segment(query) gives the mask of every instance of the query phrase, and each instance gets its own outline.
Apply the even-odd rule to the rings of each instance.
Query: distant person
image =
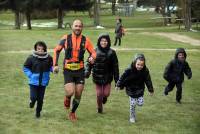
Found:
[[[154,91],[150,75],[149,70],[146,66],[145,63],[145,58],[143,54],[137,54],[134,59],[129,68],[126,69],[119,79],[116,86],[116,89],[124,89],[122,88],[126,87],[126,92],[129,97],[130,103],[130,123],[135,123],[136,119],[136,113],[135,111],[136,105],[141,106],[143,105],[144,101],[143,97],[144,93],[145,85],[145,83],[150,93],[150,95],[153,95]]]
[[[114,46],[116,46],[117,44],[118,41],[118,45],[119,47],[121,44],[121,39],[124,34],[124,29],[122,25],[122,19],[118,18],[116,21],[115,34],[115,39]]]
[[[177,48],[174,59],[170,61],[166,67],[165,66],[164,76],[163,76],[164,78],[168,83],[164,90],[164,95],[168,95],[169,92],[173,90],[174,86],[176,85],[177,90],[176,93],[176,102],[180,104],[181,103],[182,93],[182,84],[184,80],[184,72],[187,76],[189,80],[190,79],[192,78],[192,72],[190,67],[187,61],[186,60],[187,55],[184,49],[185,48]]]
[[[29,106],[30,108],[34,108],[34,106],[37,100],[37,104],[36,113],[35,115],[38,119],[40,116],[40,112],[42,111],[43,101],[45,93],[46,86],[48,85],[50,78],[50,71],[52,71],[53,61],[52,57],[47,53],[47,47],[44,41],[38,41],[34,46],[34,50],[33,54],[28,57],[24,64],[23,70],[25,74],[28,78],[29,79],[30,91],[30,101]]]
[[[103,104],[105,104],[106,103],[111,91],[111,81],[112,83],[114,77],[115,83],[116,83],[119,78],[119,74],[118,59],[115,50],[114,50],[110,48],[111,44],[111,42],[110,38],[108,34],[101,34],[98,39],[97,43],[97,47],[95,50],[97,54],[96,60],[95,60],[94,64],[92,64],[88,62],[85,69],[85,75],[87,79],[90,75],[92,69],[93,82],[94,82],[96,87],[97,103],[97,109],[98,113],[103,113]]]
[[[84,55],[86,50],[88,51],[91,56],[89,57],[89,61],[91,64],[95,62],[94,61],[96,57],[96,53],[91,42],[89,38],[82,35],[83,24],[81,20],[77,19],[76,18],[73,22],[72,29],[72,33],[63,36],[59,43],[54,50],[54,55],[53,59],[54,71],[56,73],[58,73],[59,69],[58,64],[59,55],[62,49],[64,49],[65,53],[63,65],[64,83],[65,94],[64,101],[64,106],[66,109],[70,109],[71,99],[71,98],[74,94],[74,97],[72,103],[71,111],[68,116],[71,121],[76,121],[77,117],[75,113],[79,105],[81,100],[82,92],[84,89],[85,78],[84,75]]]

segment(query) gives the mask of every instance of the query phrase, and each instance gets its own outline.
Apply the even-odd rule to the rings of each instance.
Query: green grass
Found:
[[[175,103],[175,93],[176,89],[167,96],[163,96],[163,90],[166,84],[167,84],[162,77],[165,65],[174,57],[174,51],[151,51],[147,50],[121,51],[117,51],[120,69],[121,74],[127,66],[128,67],[136,53],[145,53],[147,65],[149,67],[155,91],[154,96],[149,96],[146,89],[144,97],[145,101],[143,107],[136,107],[137,122],[133,124],[128,123],[129,111],[129,100],[124,91],[115,92],[113,83],[112,91],[107,103],[104,107],[105,113],[101,115],[96,113],[96,95],[94,86],[91,78],[86,80],[85,89],[83,93],[81,103],[77,111],[78,121],[73,123],[66,119],[66,112],[63,107],[63,98],[64,94],[63,87],[63,78],[62,71],[57,75],[51,74],[51,81],[46,91],[42,116],[39,120],[34,118],[34,109],[28,109],[29,95],[29,88],[27,83],[27,79],[22,72],[23,63],[30,53],[19,52],[25,50],[32,50],[34,43],[38,40],[43,40],[48,44],[48,48],[53,49],[62,35],[69,32],[69,30],[58,30],[54,28],[35,28],[31,31],[27,30],[12,30],[10,27],[0,26],[0,59],[1,63],[0,76],[0,125],[0,134],[78,134],[130,134],[128,133],[142,134],[198,134],[200,130],[199,126],[200,124],[200,92],[199,88],[200,78],[199,66],[200,52],[200,47],[178,42],[172,41],[170,39],[153,35],[145,35],[140,33],[145,32],[171,32],[189,36],[194,38],[199,39],[199,33],[180,31],[173,27],[151,27],[140,29],[127,30],[127,34],[122,40],[122,48],[152,48],[156,49],[163,48],[172,48],[183,47],[187,49],[197,49],[197,51],[187,51],[188,56],[187,59],[193,71],[193,78],[190,80],[185,79],[183,86],[183,102],[180,106]],[[100,33],[107,31],[110,35],[113,43],[114,39],[113,28],[101,30],[96,30],[91,27],[84,28],[84,34],[90,37],[93,43],[95,44]],[[62,65],[63,54],[62,54],[59,61],[61,69]],[[125,24],[131,24],[132,19],[128,19]],[[105,20],[113,17],[103,16]]]
[[[146,91],[144,98],[145,98],[145,102],[142,108],[138,107],[136,108],[137,114],[137,124],[129,124],[128,120],[129,110],[128,98],[123,91],[116,92],[113,87],[108,103],[105,106],[105,114],[101,115],[96,113],[96,102],[94,86],[92,83],[91,78],[86,81],[86,85],[83,94],[80,106],[77,112],[79,119],[76,123],[72,123],[68,120],[65,119],[65,111],[63,108],[63,78],[62,73],[55,75],[51,75],[51,80],[46,92],[44,105],[41,119],[34,119],[34,110],[28,108],[28,104],[29,88],[27,84],[27,80],[23,74],[22,70],[23,63],[28,54],[0,54],[2,67],[0,76],[1,82],[0,98],[1,102],[0,106],[1,110],[0,127],[0,133],[13,133],[17,134],[36,133],[64,133],[103,133],[147,133],[145,134],[171,133],[180,134],[178,133],[193,134],[197,134],[199,131],[199,118],[200,102],[200,93],[198,89],[199,77],[199,73],[198,69],[199,65],[198,60],[199,56],[199,52],[188,52],[188,59],[193,71],[193,79],[189,81],[187,79],[184,84],[183,97],[183,104],[179,105],[176,105],[175,100],[175,90],[166,97],[162,96],[163,89],[166,83],[162,78],[163,69],[166,64],[173,56],[173,52],[158,52],[156,53],[149,51],[144,53],[147,59],[147,64],[150,70],[155,90],[155,95],[152,97],[148,96]],[[141,51],[129,51],[127,52],[117,52],[120,65],[120,72],[122,72],[129,64],[134,54]]]

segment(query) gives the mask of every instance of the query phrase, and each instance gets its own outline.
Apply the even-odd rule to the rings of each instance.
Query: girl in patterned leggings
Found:
[[[135,115],[135,111],[136,105],[140,106],[144,105],[143,104],[144,99],[143,98],[145,86],[145,83],[151,96],[154,92],[152,83],[149,71],[145,64],[145,58],[143,54],[136,54],[136,55],[130,67],[126,69],[119,79],[116,86],[116,89],[124,89],[122,88],[126,87],[126,92],[130,99],[130,121],[131,123],[135,123],[135,119],[136,119]]]

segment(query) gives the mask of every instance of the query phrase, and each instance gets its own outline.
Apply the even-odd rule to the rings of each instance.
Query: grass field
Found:
[[[129,100],[124,90],[120,91],[115,91],[113,86],[111,94],[105,108],[105,113],[101,115],[97,114],[96,109],[96,96],[94,86],[91,78],[87,79],[80,106],[77,111],[78,121],[73,123],[66,119],[66,112],[63,107],[63,76],[61,71],[58,75],[51,74],[51,81],[46,91],[44,104],[41,118],[37,120],[34,116],[34,110],[28,108],[29,98],[29,89],[26,78],[22,71],[24,61],[31,52],[23,50],[32,50],[34,43],[38,40],[44,40],[48,45],[48,49],[53,49],[62,35],[69,32],[69,30],[60,30],[49,28],[35,28],[31,31],[25,30],[13,30],[8,26],[0,26],[0,59],[1,63],[0,76],[0,134],[78,134],[127,134],[131,133],[140,134],[199,134],[200,130],[200,92],[199,88],[200,78],[200,61],[200,46],[191,46],[190,44],[177,42],[160,36],[140,34],[143,32],[171,32],[188,36],[193,38],[200,39],[199,33],[186,32],[183,30],[177,30],[177,27],[142,27],[145,23],[141,26],[142,30],[134,29],[127,31],[127,35],[122,40],[122,44],[121,48],[140,48],[140,50],[118,51],[117,52],[121,74],[127,66],[128,67],[132,59],[136,53],[144,53],[147,60],[147,66],[149,67],[155,91],[154,96],[149,96],[146,89],[144,97],[145,101],[143,107],[137,107],[136,110],[137,121],[134,125],[129,123]],[[188,55],[187,59],[193,71],[193,78],[190,80],[185,79],[183,86],[183,98],[181,106],[175,103],[175,90],[167,96],[163,96],[163,90],[166,83],[162,77],[165,65],[174,57],[174,52],[176,47],[182,47],[186,48]],[[113,42],[114,36],[112,27],[101,30],[96,30],[91,27],[84,28],[84,34],[90,37],[93,43],[95,44],[99,34],[105,32],[109,33]],[[170,48],[173,50],[148,50],[148,48],[161,49],[166,49]],[[126,24],[136,23],[130,18]],[[62,65],[63,54],[59,61],[60,68]],[[109,23],[109,19],[103,18],[106,19],[105,23]],[[117,49],[121,47],[113,47]],[[196,51],[188,51],[192,49]]]

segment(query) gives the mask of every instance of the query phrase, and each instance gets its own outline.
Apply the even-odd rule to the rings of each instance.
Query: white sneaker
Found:
[[[130,118],[130,123],[135,123],[135,118]]]

